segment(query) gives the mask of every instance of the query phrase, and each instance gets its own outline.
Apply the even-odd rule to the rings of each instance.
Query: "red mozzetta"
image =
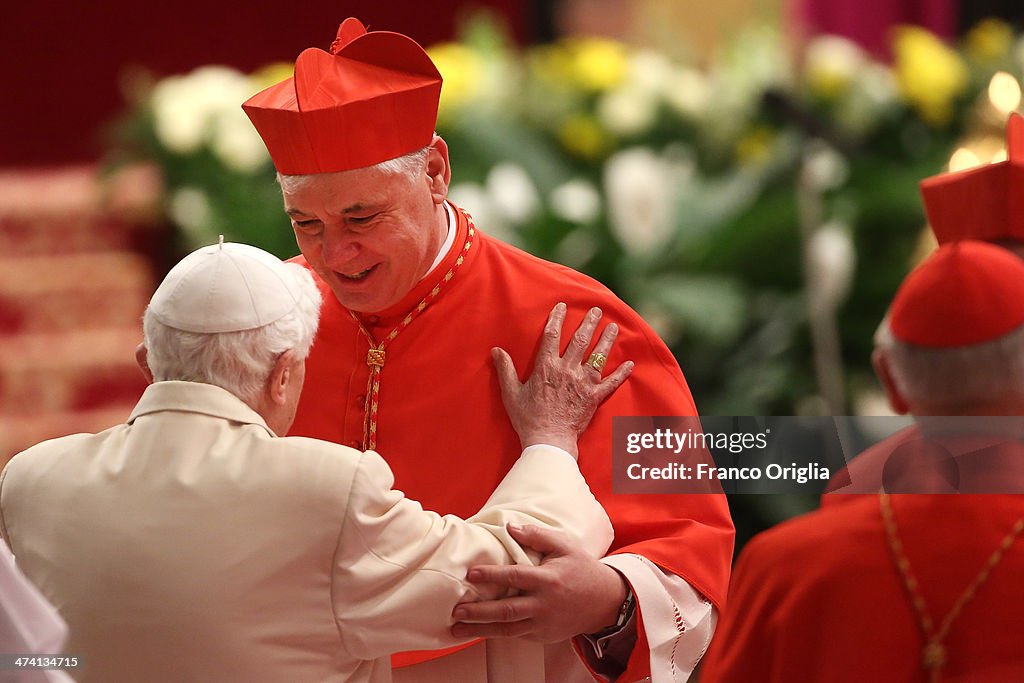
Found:
[[[470,241],[470,219],[458,210],[458,232],[451,253],[395,307],[361,319],[378,344],[397,326],[401,331],[387,343],[376,412],[377,447],[394,471],[397,487],[432,510],[466,516],[476,511],[520,454],[520,444],[503,408],[489,349],[497,345],[508,351],[525,378],[550,309],[561,300],[569,306],[566,329],[574,329],[590,306],[600,306],[605,314],[601,324],[616,322],[622,329],[609,364],[632,360],[637,364],[631,378],[601,407],[579,444],[581,470],[615,525],[613,551],[638,553],[681,577],[721,609],[725,599],[733,542],[733,529],[724,495],[616,495],[611,492],[612,417],[618,415],[695,415],[695,405],[675,358],[643,320],[605,287],[584,275],[527,254],[476,231]],[[321,326],[307,363],[306,384],[291,434],[316,437],[358,447],[363,445],[367,395],[369,342],[352,316],[321,282],[324,298]],[[430,303],[406,325],[402,323],[426,297]]]

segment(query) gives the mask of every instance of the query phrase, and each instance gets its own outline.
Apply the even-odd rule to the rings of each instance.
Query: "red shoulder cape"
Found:
[[[637,365],[630,379],[600,408],[579,444],[581,471],[612,520],[616,534],[612,552],[638,553],[680,576],[721,609],[724,604],[731,562],[734,532],[724,495],[613,495],[611,465],[612,417],[618,415],[696,415],[695,406],[677,361],[646,323],[603,285],[571,269],[539,259],[476,231],[472,249],[460,249],[468,234],[469,217],[460,210],[455,248],[399,305],[363,320],[379,341],[433,288],[461,254],[465,259],[451,280],[443,283],[428,307],[389,344],[380,382],[377,448],[395,472],[396,487],[434,511],[466,517],[476,512],[520,454],[520,445],[503,408],[489,350],[496,345],[506,349],[526,377],[549,311],[559,300],[568,304],[566,330],[575,329],[590,306],[600,306],[604,312],[602,323],[617,322],[621,331],[610,362],[611,366],[631,358]],[[349,314],[318,278],[325,300],[320,328],[307,363],[306,383],[291,434],[314,437],[359,447],[362,443],[368,367],[365,361],[369,343]]]

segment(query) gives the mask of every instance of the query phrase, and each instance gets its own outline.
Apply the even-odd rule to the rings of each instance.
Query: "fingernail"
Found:
[[[560,302],[556,305],[556,309],[563,311],[566,309],[566,305],[564,302]]]
[[[478,581],[481,577],[481,572],[475,569],[471,569],[467,574],[467,579],[470,581]]]
[[[518,532],[522,532],[523,529],[521,525],[510,523],[508,524],[508,529],[511,531]]]
[[[593,307],[590,311],[591,314],[599,317],[603,314],[602,313],[601,309],[597,307]]]
[[[462,621],[467,615],[467,611],[465,608],[457,607],[453,612],[452,617],[457,620]]]
[[[615,323],[610,323],[608,326],[609,330],[611,334],[617,334],[619,329]]]

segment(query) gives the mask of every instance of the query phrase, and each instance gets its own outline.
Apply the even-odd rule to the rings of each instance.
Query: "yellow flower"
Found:
[[[294,64],[286,62],[277,62],[266,65],[250,74],[249,78],[254,88],[253,93],[258,92],[266,88],[292,77],[294,72]]]
[[[867,60],[862,50],[849,40],[836,36],[825,35],[815,38],[808,46],[805,57],[805,79],[811,91],[820,97],[827,99],[837,99],[848,91],[860,71],[865,68]]]
[[[600,38],[576,38],[567,40],[565,44],[570,58],[571,71],[573,79],[578,86],[587,91],[601,92],[617,86],[624,81],[628,68],[628,55],[626,46],[616,41]]]
[[[559,132],[560,140],[567,151],[581,157],[589,159],[595,159],[601,156],[609,147],[609,140],[607,135],[593,116],[579,114],[566,119]]]
[[[993,62],[1005,57],[1011,50],[1014,39],[1013,28],[1007,23],[994,17],[980,21],[965,35],[964,44],[965,50],[972,59],[982,62]]]
[[[737,161],[741,166],[758,164],[770,158],[777,133],[770,126],[758,125],[747,131],[736,144],[735,153]]]
[[[443,78],[443,85],[439,108],[439,118],[442,118],[461,109],[479,95],[483,79],[484,66],[480,55],[474,50],[464,45],[453,43],[442,43],[429,48],[428,53]]]
[[[571,58],[567,50],[563,46],[549,45],[543,45],[531,49],[528,53],[528,58],[531,74],[547,85],[561,88],[569,86],[573,79]]]
[[[902,95],[928,124],[939,126],[947,124],[953,113],[953,100],[968,87],[968,70],[960,56],[944,44],[933,34],[919,27],[902,26],[897,29],[894,46],[896,75]]]

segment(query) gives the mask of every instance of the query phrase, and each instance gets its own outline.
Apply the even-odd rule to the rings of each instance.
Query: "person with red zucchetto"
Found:
[[[821,510],[788,521],[755,537],[742,551],[734,573],[730,604],[702,669],[701,683],[791,682],[858,683],[865,681],[963,681],[997,683],[1024,680],[1024,652],[1019,645],[1024,626],[1024,541],[1024,369],[1024,263],[1001,247],[965,240],[943,245],[902,282],[876,340],[875,366],[895,411],[912,414],[915,424],[852,461],[844,483],[823,498]]]
[[[724,495],[628,495],[612,492],[612,416],[696,415],[695,405],[677,362],[646,322],[601,284],[570,269],[540,260],[489,236],[466,211],[446,200],[452,173],[447,143],[434,132],[442,78],[426,53],[408,37],[388,31],[367,31],[356,18],[343,22],[329,51],[311,48],[298,55],[294,76],[257,94],[243,105],[273,158],[301,256],[295,260],[314,271],[325,300],[321,327],[309,359],[306,385],[292,433],[385,452],[399,488],[435,510],[457,514],[477,508],[520,451],[518,439],[502,412],[498,385],[487,365],[491,347],[502,346],[522,368],[532,355],[538,330],[555,301],[567,303],[572,324],[596,305],[618,332],[617,353],[637,364],[629,382],[600,409],[579,443],[581,470],[616,528],[611,554],[598,561],[545,534],[520,536],[518,541],[544,554],[541,565],[512,572],[493,567],[475,567],[469,578],[519,589],[515,597],[456,606],[452,630],[457,636],[486,638],[448,651],[402,653],[393,659],[395,681],[505,681],[686,680],[706,649],[725,601],[734,533]],[[585,363],[601,374],[607,355],[593,351]]]

